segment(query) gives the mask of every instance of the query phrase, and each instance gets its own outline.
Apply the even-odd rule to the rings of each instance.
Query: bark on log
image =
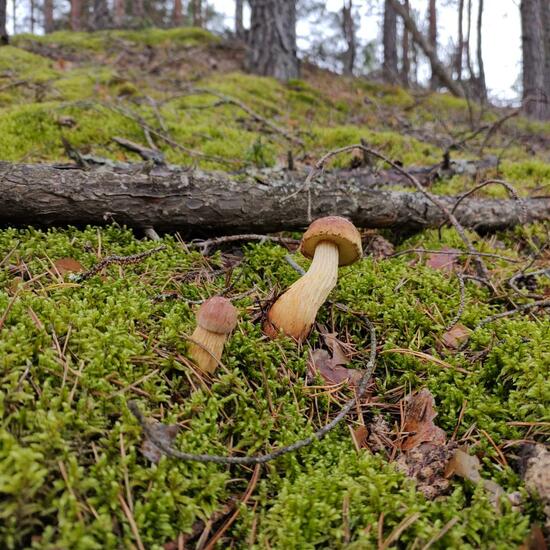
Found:
[[[308,192],[300,189],[304,179],[304,174],[275,171],[264,171],[235,177],[219,172],[206,172],[163,167],[147,167],[148,173],[137,170],[84,170],[50,165],[15,165],[0,162],[0,224],[29,225],[102,224],[115,222],[133,227],[170,231],[187,230],[197,233],[224,233],[248,231],[269,232],[304,228],[308,223]],[[373,187],[391,176],[391,172],[366,173],[349,171],[325,173],[311,184],[311,210],[313,218],[336,214],[347,217],[360,227],[382,228],[387,227],[408,231],[437,226],[446,221],[445,215],[422,194],[381,190]],[[516,201],[480,199],[465,199],[454,213],[463,226],[489,231],[520,224],[522,209]],[[523,200],[528,222],[550,220],[550,196]],[[449,208],[454,205],[456,198],[446,197],[444,201]]]

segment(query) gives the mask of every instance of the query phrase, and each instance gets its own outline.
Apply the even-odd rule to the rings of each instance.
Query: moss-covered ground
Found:
[[[257,313],[274,288],[283,289],[299,276],[284,259],[289,250],[276,244],[249,244],[204,255],[175,236],[163,236],[164,249],[134,265],[114,265],[81,284],[57,272],[56,260],[72,257],[87,268],[110,254],[130,255],[156,247],[125,228],[2,229],[0,236],[0,545],[4,548],[177,548],[178,535],[195,532],[194,546],[207,523],[245,493],[253,469],[162,459],[154,465],[140,452],[141,429],[127,407],[127,399],[137,399],[147,415],[182,427],[174,446],[187,452],[241,455],[267,451],[305,437],[334,415],[351,390],[332,391],[307,375],[308,350],[322,345],[316,331],[301,349],[288,339],[267,340],[262,334]],[[519,509],[504,499],[496,510],[481,487],[457,478],[446,495],[428,501],[385,455],[356,449],[345,421],[321,441],[264,465],[251,496],[217,546],[221,548],[437,548],[519,548],[533,524],[542,520],[541,506],[527,495],[517,468],[516,457],[523,441],[547,441],[550,418],[550,321],[543,312],[506,317],[476,329],[462,352],[442,345],[445,329],[461,305],[458,278],[411,255],[380,259],[369,256],[343,270],[331,298],[367,315],[376,327],[379,345],[371,405],[346,423],[355,427],[382,414],[398,430],[400,401],[405,394],[427,386],[435,398],[438,426],[482,459],[482,477],[496,481],[509,493],[519,491],[524,499]],[[292,147],[299,167],[332,148],[364,140],[405,165],[437,163],[450,139],[470,132],[470,116],[488,125],[503,114],[443,95],[424,95],[365,81],[346,80],[307,66],[303,80],[285,84],[240,73],[240,53],[200,30],[182,30],[91,34],[58,33],[42,38],[24,36],[0,50],[0,152],[2,160],[24,162],[65,161],[61,135],[80,151],[117,160],[137,160],[112,142],[114,135],[146,144],[142,126],[119,109],[138,114],[151,126],[183,146],[232,161],[232,169],[283,163]],[[519,265],[490,257],[485,262],[498,288],[497,296],[468,279],[461,323],[472,329],[489,315],[510,309],[505,282],[541,248],[533,269],[548,266],[548,225],[540,224],[485,237],[469,234],[479,250],[520,260]],[[549,127],[511,118],[492,138],[485,153],[502,155],[500,167],[485,174],[508,179],[523,194],[545,194],[550,188]],[[240,313],[239,325],[227,343],[222,366],[210,381],[197,378],[188,360],[186,336],[194,330],[195,302],[227,289]],[[360,351],[349,366],[362,368],[368,348],[368,331],[360,318],[326,304],[318,319]],[[214,105],[219,97],[184,93],[188,85],[232,96],[306,142],[303,151],[233,104]],[[463,247],[454,230],[427,231],[406,239],[387,233],[398,249]],[[153,136],[169,162],[227,169],[226,163],[192,157]],[[438,193],[458,193],[472,185],[472,177],[456,176],[433,186]],[[456,155],[475,159],[483,134]],[[540,277],[535,292],[549,296],[549,280]],[[384,544],[406,518],[413,518],[392,543]],[[471,261],[461,256],[456,263],[466,270]],[[348,166],[350,156],[337,159],[338,166]],[[296,254],[297,262],[307,268],[308,261]],[[158,299],[173,292],[177,299]]]

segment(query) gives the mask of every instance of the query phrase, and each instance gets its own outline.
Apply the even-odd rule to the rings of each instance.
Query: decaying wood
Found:
[[[436,227],[448,221],[441,210],[420,193],[396,192],[376,188],[396,177],[394,172],[337,171],[324,173],[313,181],[308,191],[297,192],[303,185],[305,174],[271,170],[233,176],[220,172],[207,172],[162,166],[141,168],[83,170],[65,166],[39,165],[19,165],[0,162],[0,223],[22,225],[102,224],[115,222],[138,228],[154,227],[158,231],[188,230],[196,233],[267,232],[300,229],[308,225],[308,206],[313,217],[336,214],[347,217],[360,227],[382,228],[386,227],[404,230],[419,230],[426,227]],[[460,203],[454,214],[463,226],[488,231],[517,225],[522,215],[526,214],[525,223],[550,219],[550,196],[516,201],[467,198]],[[441,197],[441,201],[451,210],[457,197]]]

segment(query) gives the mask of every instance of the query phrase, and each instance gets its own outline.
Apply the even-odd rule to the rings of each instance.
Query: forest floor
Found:
[[[550,224],[540,223],[485,235],[465,233],[482,257],[465,254],[464,242],[452,227],[409,235],[363,230],[365,258],[341,271],[338,284],[318,316],[319,324],[302,347],[287,338],[265,339],[259,322],[268,301],[300,276],[287,260],[288,253],[304,269],[309,265],[292,244],[231,242],[202,248],[190,240],[194,235],[163,235],[159,244],[123,227],[5,228],[0,231],[0,541],[2,548],[236,548],[512,548],[540,539],[550,495],[534,495],[528,473],[538,466],[524,454],[550,436],[550,276]],[[490,178],[508,181],[520,196],[550,195],[550,125],[525,120],[512,110],[505,111],[422,90],[409,91],[361,79],[347,79],[305,64],[302,79],[285,84],[241,72],[243,49],[197,29],[151,30],[137,32],[57,33],[44,37],[21,36],[0,50],[0,160],[29,163],[78,161],[90,164],[140,161],[139,156],[121,147],[113,138],[130,140],[160,152],[167,162],[205,170],[284,170],[291,157],[296,169],[304,171],[330,150],[363,141],[405,167],[437,164],[449,149],[453,160],[497,157],[491,168],[432,179],[430,192],[457,195]],[[188,452],[241,456],[267,452],[306,437],[334,417],[354,392],[371,350],[367,317],[376,330],[376,368],[366,396],[326,438],[258,467],[189,462],[165,457],[147,441],[127,402],[135,398],[146,416],[180,428],[170,439],[175,448]],[[186,355],[198,301],[223,292],[239,310],[239,322],[226,347],[221,368],[210,378],[198,374]],[[70,277],[113,255],[132,255],[159,247],[165,247],[136,262],[115,262],[85,281]],[[336,157],[328,168],[366,169],[363,155],[351,152]],[[477,196],[508,197],[503,185],[488,185]],[[479,282],[475,258],[483,260],[492,288]]]

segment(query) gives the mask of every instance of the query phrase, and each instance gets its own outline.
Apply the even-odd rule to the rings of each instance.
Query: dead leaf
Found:
[[[349,363],[349,359],[345,353],[342,343],[337,338],[337,333],[328,333],[324,327],[320,325],[320,332],[324,340],[326,346],[328,347],[332,354],[332,365],[345,365]]]
[[[368,441],[369,431],[367,427],[361,424],[358,428],[354,429],[350,427],[352,438],[357,451],[361,450],[360,449],[368,447]]]
[[[457,264],[457,259],[461,251],[453,248],[443,247],[440,253],[435,252],[429,254],[425,264],[432,269],[444,271],[449,273],[452,272]]]
[[[443,344],[448,348],[454,349],[458,349],[462,343],[466,341],[469,337],[471,330],[462,324],[457,322],[453,327],[443,334],[442,339]]]
[[[539,524],[534,524],[531,529],[529,534],[523,543],[519,548],[519,550],[549,550],[545,540],[544,534]]]
[[[171,445],[181,428],[177,425],[167,425],[154,421],[153,420],[148,428],[149,431],[153,433],[154,437],[167,446]],[[164,453],[146,434],[141,446],[141,451],[143,455],[155,464],[159,462]]]
[[[433,423],[433,419],[438,415],[434,408],[434,399],[428,388],[423,388],[420,392],[409,397],[406,402],[403,431],[412,434],[405,438],[401,444],[401,449],[407,451],[427,442],[442,446],[446,440],[446,435],[444,431]]]
[[[541,444],[525,445],[522,455],[522,466],[523,476],[527,490],[541,501],[543,505],[543,510],[546,516],[545,528],[550,532],[550,450]]]
[[[311,352],[308,366],[311,373],[319,373],[325,381],[332,385],[336,385],[347,381],[351,386],[357,386],[362,376],[362,372],[356,369],[352,369],[341,366],[337,361],[335,364],[328,351],[323,349],[318,349]]]
[[[445,472],[447,478],[453,475],[457,475],[476,484],[481,484],[488,493],[488,498],[495,508],[499,505],[500,498],[506,494],[504,490],[500,485],[493,481],[482,478],[480,472],[481,468],[481,464],[479,460],[475,455],[471,455],[464,449],[456,449],[448,463]]]
[[[55,261],[54,264],[55,267],[61,276],[63,276],[68,273],[77,273],[85,271],[84,267],[76,260],[72,258],[60,258]]]

